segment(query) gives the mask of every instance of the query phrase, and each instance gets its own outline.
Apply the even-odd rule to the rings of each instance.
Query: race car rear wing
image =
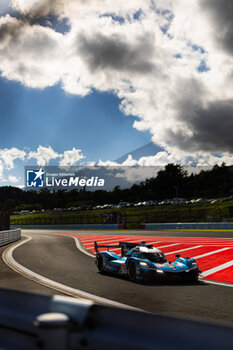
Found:
[[[154,246],[150,244],[146,244],[145,241],[140,242],[142,243],[128,242],[119,242],[119,244],[117,245],[98,245],[96,241],[94,242],[94,246],[96,253],[100,253],[98,249],[99,248],[107,248],[108,251],[110,247],[111,248],[120,248],[121,250],[121,255],[122,257],[126,255],[128,251],[132,249],[137,246],[141,246],[152,247]]]
[[[120,248],[120,245],[98,245],[96,241],[94,242],[94,246],[96,253],[100,253],[99,252],[98,248],[107,248],[108,251],[110,247],[111,248]]]

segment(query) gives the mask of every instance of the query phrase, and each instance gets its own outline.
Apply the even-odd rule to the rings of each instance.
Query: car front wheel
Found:
[[[134,261],[132,261],[129,263],[128,270],[128,275],[130,280],[132,281],[136,281],[136,265]]]

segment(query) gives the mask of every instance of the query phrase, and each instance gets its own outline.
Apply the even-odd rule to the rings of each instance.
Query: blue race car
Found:
[[[167,260],[163,252],[151,244],[146,244],[144,240],[140,243],[126,242],[119,242],[119,245],[98,245],[96,241],[94,245],[96,253],[96,257],[95,261],[100,273],[108,273],[126,276],[132,281],[138,282],[136,281],[148,282],[156,280],[187,281],[197,283],[200,271],[198,265],[194,258],[187,257],[183,258],[176,254],[177,259],[173,262]],[[110,251],[109,248],[121,248],[121,257],[115,253]],[[98,248],[106,247],[108,250],[99,252]]]

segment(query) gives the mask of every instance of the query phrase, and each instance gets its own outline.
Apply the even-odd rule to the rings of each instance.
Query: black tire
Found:
[[[131,281],[135,282],[136,280],[136,265],[134,261],[130,261],[128,267],[128,274],[130,281]]]
[[[199,281],[199,273],[196,273],[192,281],[193,283],[197,284]]]
[[[195,284],[199,282],[199,273],[195,272],[189,272],[188,276],[187,274],[187,280],[185,281],[192,283],[194,283]]]
[[[97,259],[97,265],[99,272],[103,274],[104,273],[103,266],[103,257],[100,255]]]

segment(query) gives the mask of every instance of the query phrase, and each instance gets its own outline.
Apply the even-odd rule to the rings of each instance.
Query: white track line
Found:
[[[27,239],[20,242],[4,250],[2,257],[5,263],[11,268],[15,271],[32,280],[47,287],[68,295],[75,297],[87,299],[99,303],[112,306],[142,311],[142,310],[120,303],[101,297],[82,291],[54,281],[43,276],[33,271],[28,269],[22,265],[17,262],[13,257],[13,253],[15,249],[31,240],[32,238],[31,236],[23,235]],[[89,255],[86,251],[85,254]],[[77,248],[80,249],[80,247]]]
[[[182,244],[180,243],[175,243],[171,244],[162,246],[155,247],[158,248],[164,248],[174,246]]]
[[[206,279],[208,280],[205,279],[205,280],[201,278],[200,277],[200,281],[201,281],[207,284],[211,284],[220,286],[233,288],[233,284],[230,283],[220,282],[210,280]]]
[[[83,243],[83,241],[81,241],[83,245],[86,249],[92,248],[94,244],[93,245],[94,241],[93,242],[89,244]],[[118,247],[120,248],[113,248],[109,247],[110,251],[117,251],[122,248]],[[162,243],[160,242],[162,241],[157,241],[153,242],[149,242],[148,244]],[[109,241],[103,241],[104,245],[106,244],[107,245],[111,242]],[[141,243],[141,239],[139,240],[134,240],[135,243]],[[129,240],[130,239],[125,239],[125,241],[121,240],[120,241],[123,242],[128,242]],[[118,240],[114,242],[119,243],[119,241],[120,240]],[[101,243],[102,242],[98,241],[97,244]]]
[[[221,249],[209,252],[201,255],[195,256],[192,258],[197,259],[198,259],[215,254],[231,249],[230,247],[226,247]],[[83,248],[81,244],[80,245],[80,240],[75,237],[73,237],[75,240],[76,245],[78,249],[87,255],[91,257],[95,257],[95,254],[84,249],[87,247],[85,247]],[[181,243],[176,243],[168,245],[155,247],[158,248],[163,248],[178,245]],[[119,248],[115,249],[111,249],[111,251],[119,251]],[[168,253],[166,255],[170,254],[172,253]],[[157,242],[152,242],[155,243]],[[196,248],[195,246],[194,248]],[[189,247],[188,249],[190,249]],[[177,250],[176,252],[178,252]]]
[[[121,252],[121,248],[109,248],[109,251],[114,252]],[[161,243],[159,242],[153,242],[156,243]],[[134,242],[136,242],[137,243],[135,239]],[[152,243],[147,243],[150,244]]]
[[[81,243],[80,245],[80,239],[76,237],[71,237],[75,240],[76,244],[76,247],[83,253],[93,258],[95,258],[95,255],[84,248],[83,247]],[[200,278],[201,281],[206,284],[211,284],[224,287],[228,287],[233,288],[233,284],[228,283],[220,282],[209,280],[207,280]],[[179,244],[181,243],[176,243]],[[203,274],[202,275],[204,278]]]
[[[128,239],[116,239],[114,240],[105,240],[97,241],[96,240],[97,244],[101,244],[101,243],[105,244],[114,243],[114,242],[119,243],[119,241],[126,241],[127,243]],[[84,242],[81,240],[84,245],[85,243],[86,248],[88,246],[93,246],[94,242],[94,240],[89,243]]]
[[[223,264],[210,269],[205,271],[203,271],[201,275],[204,277],[208,276],[214,273],[218,272],[231,266],[233,266],[233,260],[232,260],[228,262]]]
[[[72,237],[75,241],[76,247],[83,253],[93,258],[95,258],[95,254],[86,249],[81,243],[82,241],[77,237],[73,237],[72,235]]]
[[[116,251],[117,251],[122,248],[110,248],[111,252]],[[160,241],[158,242],[151,242],[147,244],[162,243]],[[141,239],[140,242],[137,242],[137,240],[134,240],[135,243],[141,243]]]
[[[119,242],[119,239],[104,240],[92,239],[94,240],[89,240],[87,241],[81,240],[83,244],[88,245],[90,245],[94,243],[94,241],[97,241],[98,245],[99,243],[103,243],[107,242],[105,243],[109,242],[107,243],[112,242]]]
[[[164,254],[169,255],[185,251],[199,248],[204,247],[202,245],[198,245],[198,246],[191,247],[183,249],[181,249],[179,250],[166,253]]]
[[[196,256],[192,257],[195,259],[199,259],[203,257],[210,256],[210,255],[218,253],[224,251],[231,249],[230,247],[226,247],[228,248],[224,248],[216,250],[206,253]]]
[[[154,244],[163,243],[160,241],[153,241],[151,242],[147,242],[145,243],[151,245],[149,244]],[[157,248],[158,248],[158,247],[157,246]]]
[[[77,237],[82,240],[83,243],[87,243],[88,244],[93,242],[94,241],[102,242],[117,241],[128,241],[131,239],[127,236],[107,236],[107,238],[103,239],[104,236],[102,235],[100,236],[91,238],[91,237],[87,239],[82,239],[82,237]],[[142,238],[134,237],[134,239],[132,240],[142,241]]]

